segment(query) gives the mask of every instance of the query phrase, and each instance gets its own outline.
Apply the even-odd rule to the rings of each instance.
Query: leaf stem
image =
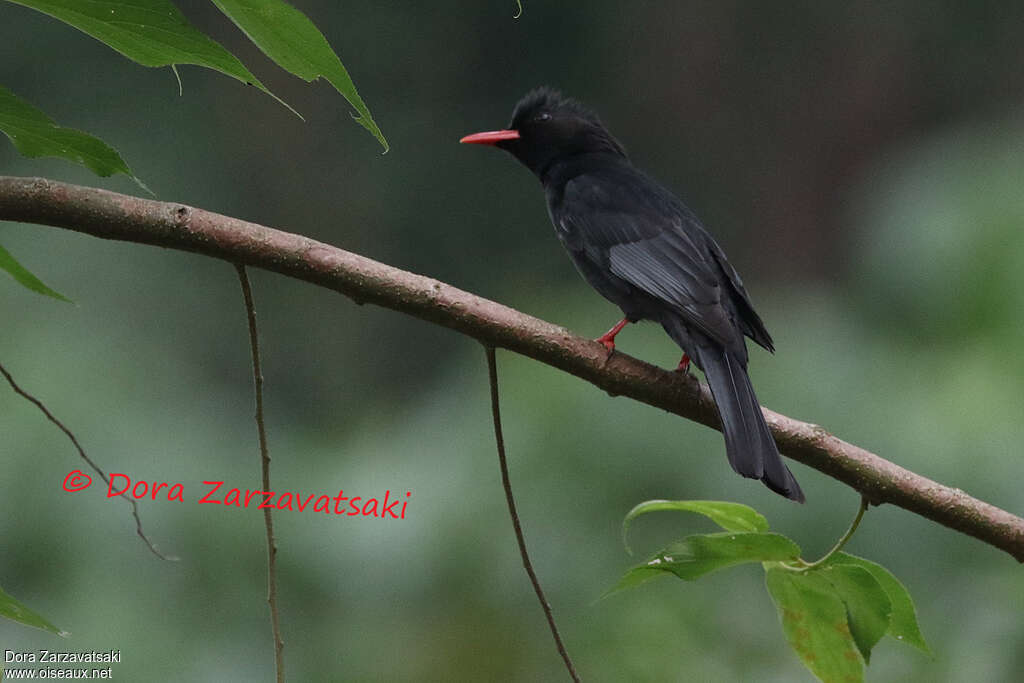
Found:
[[[862,496],[858,511],[852,523],[848,529],[832,549],[827,552],[822,558],[814,562],[808,563],[803,563],[801,567],[792,568],[796,571],[805,572],[823,565],[845,546],[855,533],[861,521],[868,506],[868,497]]]

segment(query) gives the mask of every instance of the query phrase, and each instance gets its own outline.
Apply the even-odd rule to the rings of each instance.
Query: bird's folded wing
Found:
[[[595,182],[586,176],[567,182],[563,205],[568,209],[560,218],[568,246],[584,253],[589,260],[677,311],[687,322],[725,346],[734,346],[740,336],[723,301],[722,282],[719,265],[708,248],[703,231],[692,215],[676,200],[626,191],[629,185]]]

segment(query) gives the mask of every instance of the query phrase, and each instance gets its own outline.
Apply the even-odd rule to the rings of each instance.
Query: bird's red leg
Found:
[[[628,318],[624,318],[607,332],[595,341],[599,342],[607,348],[609,352],[614,350],[615,346],[614,340],[618,333],[630,322]]]
[[[690,359],[688,355],[684,353],[675,371],[682,373],[687,373],[689,368],[690,363]]]

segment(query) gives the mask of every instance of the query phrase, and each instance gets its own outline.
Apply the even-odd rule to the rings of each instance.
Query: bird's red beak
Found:
[[[520,138],[519,132],[515,130],[499,130],[495,131],[482,132],[466,136],[460,139],[460,143],[494,145],[499,142],[505,140],[511,140]]]

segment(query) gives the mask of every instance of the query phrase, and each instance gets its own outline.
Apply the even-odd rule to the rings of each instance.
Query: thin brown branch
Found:
[[[263,379],[256,316],[252,291],[245,266],[239,264],[235,264],[243,295],[247,317],[253,369],[255,402],[255,415],[261,459],[262,491],[271,491],[270,476],[270,459],[265,426],[263,395]],[[276,560],[277,549],[273,524],[272,509],[268,506],[263,506],[265,529],[266,530],[268,602],[273,633],[277,683],[284,683],[283,642],[280,625],[277,595]]]
[[[546,598],[530,560],[515,503],[510,481],[501,422],[497,372],[494,347],[485,346],[487,361],[493,423],[502,482],[522,561],[547,620],[558,651],[573,681],[579,683],[580,679],[562,640],[554,619],[550,604]]]
[[[478,340],[485,345],[505,348],[573,374],[614,395],[622,395],[718,429],[718,417],[708,389],[693,378],[663,370],[619,352],[609,357],[603,346],[560,327],[424,276],[413,274],[307,238],[179,204],[158,202],[49,180],[0,176],[0,219],[51,225],[101,237],[189,251],[265,269],[333,289],[360,303],[372,303],[447,327]],[[838,438],[821,427],[765,410],[765,415],[781,450],[788,456],[853,487],[874,504],[891,503],[993,545],[1024,563],[1024,519],[912,472]]]
[[[27,392],[19,386],[4,366],[0,363],[0,371],[15,392],[33,404],[44,414],[46,418],[56,426],[69,438],[79,455],[100,478],[110,487],[110,481],[107,475],[86,453],[76,437],[61,421],[52,414],[42,401]],[[137,535],[141,538],[151,552],[162,560],[171,561],[177,561],[179,558],[162,554],[144,532],[138,512],[137,501],[129,497],[126,490],[119,495],[130,504],[132,516],[135,522]]]

